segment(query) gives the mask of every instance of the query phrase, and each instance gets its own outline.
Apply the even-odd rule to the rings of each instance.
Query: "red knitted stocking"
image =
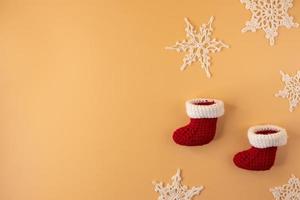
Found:
[[[216,130],[217,120],[219,116],[223,115],[224,111],[223,102],[218,100],[202,99],[195,99],[186,102],[187,113],[190,117],[190,123],[187,125],[176,130],[173,135],[173,139],[176,143],[181,145],[192,146],[203,145],[209,143],[214,138]]]
[[[177,144],[189,146],[203,145],[208,143],[214,138],[216,129],[217,118],[207,119],[208,118],[205,118],[201,119],[190,119],[190,123],[187,125],[176,130],[173,135],[173,139]]]
[[[271,125],[261,126],[253,127],[249,129],[248,134],[249,141],[252,146],[250,149],[240,152],[235,155],[233,160],[236,166],[244,169],[251,170],[269,170],[274,164],[275,159],[276,155],[277,147],[278,146],[286,145],[287,139],[286,131],[282,128]]]

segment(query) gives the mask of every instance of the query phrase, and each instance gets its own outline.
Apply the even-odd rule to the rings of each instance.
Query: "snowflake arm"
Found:
[[[277,97],[285,98],[289,100],[289,104],[290,106],[289,108],[290,112],[293,112],[298,105],[300,101],[300,71],[298,71],[296,75],[292,77],[290,75],[283,73],[285,72],[280,71],[282,77],[282,81],[283,81],[285,85],[283,89],[278,91],[279,92],[274,95]]]
[[[218,52],[222,50],[222,48],[229,48],[229,46],[224,43],[223,42],[219,40],[214,39],[208,42],[207,50],[208,48],[209,52],[213,52],[214,53]]]
[[[292,28],[296,28],[300,25],[294,22],[292,17],[288,15],[288,10],[293,7],[292,0],[241,0],[241,4],[245,4],[246,9],[251,11],[252,15],[250,21],[247,21],[244,28],[243,27],[242,32],[246,32],[250,31],[254,32],[259,29],[262,29],[265,33],[265,37],[268,39],[271,46],[275,45],[275,39],[278,35],[278,29],[281,25],[289,29]]]
[[[200,59],[199,59],[201,63],[201,67],[204,69],[207,76],[209,78],[211,77],[210,68],[209,70],[210,64],[210,56],[209,58],[208,54],[204,53],[205,54],[200,55]]]
[[[210,58],[209,54],[218,52],[222,50],[222,48],[229,48],[229,46],[222,42],[215,39],[211,39],[211,35],[213,31],[212,23],[215,18],[211,17],[208,23],[200,25],[199,31],[196,31],[194,27],[186,17],[185,20],[186,25],[185,29],[186,35],[186,40],[176,42],[174,46],[166,47],[167,50],[175,50],[178,52],[187,52],[183,59],[183,63],[179,69],[184,70],[193,63],[197,61],[201,64],[201,67],[205,70],[207,77],[211,78],[211,74],[209,68],[212,63],[209,62]]]
[[[192,25],[188,19],[189,18],[184,18],[185,24],[186,22],[186,27],[185,29],[186,35],[189,41],[194,42],[196,41],[195,36],[196,38],[197,32],[195,30],[193,25]]]
[[[194,49],[190,49],[188,53],[184,56],[183,61],[183,63],[181,67],[180,66],[180,70],[184,71],[182,70],[184,70],[195,61],[196,61],[196,60],[198,56],[194,53]]]
[[[275,187],[270,189],[270,193],[271,191],[273,195],[275,199],[276,200],[289,200],[300,199],[300,180],[296,177],[293,174],[292,177],[289,179],[287,184],[281,186]]]
[[[190,189],[189,190],[187,186],[181,184],[181,179],[182,181],[180,174],[180,169],[178,169],[175,175],[171,178],[172,182],[171,184],[167,184],[166,186],[161,182],[153,182],[155,192],[157,192],[161,195],[158,198],[158,200],[191,200],[194,196],[199,194],[203,189],[203,186],[197,187],[193,187]]]

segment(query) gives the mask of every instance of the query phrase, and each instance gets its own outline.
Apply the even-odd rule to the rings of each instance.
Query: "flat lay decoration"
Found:
[[[199,31],[195,30],[194,26],[191,24],[187,18],[184,19],[186,24],[185,33],[186,31],[186,40],[180,41],[182,42],[177,41],[175,45],[166,47],[167,50],[175,50],[178,52],[187,52],[183,59],[183,63],[180,69],[184,70],[190,65],[194,62],[198,61],[201,65],[201,66],[205,71],[208,78],[212,77],[211,76],[210,68],[211,64],[210,59],[210,54],[218,52],[222,50],[222,48],[228,48],[230,47],[221,41],[211,37],[213,31],[212,24],[214,17],[211,17],[208,24],[202,24],[199,29]]]
[[[257,126],[254,126],[248,129],[248,136],[249,142],[252,146],[250,149],[240,152],[235,155],[233,160],[236,166],[243,169],[250,170],[255,170],[259,171],[264,170],[269,170],[274,164],[276,155],[277,147],[281,146],[286,145],[287,141],[287,135],[286,130],[278,126],[272,125],[261,125]]]
[[[284,88],[274,95],[277,97],[285,98],[289,100],[289,111],[292,112],[293,112],[298,105],[300,101],[300,70],[293,76],[291,76],[281,71],[280,72],[282,76],[282,81],[283,81],[285,85]]]
[[[272,200],[273,196],[281,200],[300,200],[300,0],[94,0],[0,0],[0,200],[139,200],[231,200]],[[288,181],[292,172],[299,178],[293,177]]]
[[[292,175],[287,184],[280,186],[275,187],[270,189],[273,195],[275,200],[299,200],[300,198],[300,180],[296,177],[293,175]]]
[[[181,184],[182,179],[180,174],[181,170],[179,169],[178,169],[175,175],[171,178],[172,182],[173,183],[165,185],[161,182],[153,182],[154,186],[155,186],[154,190],[159,194],[158,200],[190,200],[195,196],[200,194],[200,193],[204,188],[203,186],[195,187],[195,186],[190,189],[186,186]]]
[[[194,99],[186,101],[186,112],[190,119],[190,123],[187,125],[176,130],[173,134],[173,138],[174,142],[181,145],[192,146],[198,146],[206,144],[213,140],[216,132],[217,122],[218,118],[224,114],[224,104],[222,101],[214,99]]]
[[[251,19],[246,22],[245,26],[242,30],[242,32],[249,32],[247,31],[255,32],[261,28],[265,33],[265,37],[269,40],[269,43],[272,47],[275,43],[275,39],[278,35],[278,28],[282,26],[288,28],[295,28],[299,27],[299,24],[294,22],[294,18],[288,15],[288,10],[293,7],[293,0],[241,0],[241,3],[245,4],[246,9],[251,11],[252,15]]]

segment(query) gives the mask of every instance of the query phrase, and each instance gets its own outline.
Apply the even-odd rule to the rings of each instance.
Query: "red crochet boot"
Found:
[[[186,110],[187,114],[190,118],[190,123],[187,125],[176,130],[173,135],[173,139],[177,144],[189,146],[197,146],[206,144],[210,142],[214,138],[216,130],[217,119],[224,114],[224,104],[222,101],[213,99],[194,99],[186,102]]]
[[[235,155],[233,160],[236,166],[244,169],[251,170],[269,170],[274,164],[275,159],[276,155],[277,147],[285,145],[287,142],[287,135],[286,130],[280,127],[272,125],[263,125],[251,127],[248,131],[248,137],[249,141],[252,146],[251,148],[245,151],[240,152]]]

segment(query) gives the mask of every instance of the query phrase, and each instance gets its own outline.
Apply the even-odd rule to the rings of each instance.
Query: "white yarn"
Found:
[[[217,118],[223,115],[224,115],[224,105],[223,101],[215,99],[204,99],[200,98],[198,99],[194,99],[186,101],[186,109],[187,115],[191,118]],[[194,104],[199,103],[202,102],[214,102],[214,104],[210,105],[196,105]]]
[[[162,182],[153,182],[155,192],[159,193],[159,195],[158,200],[190,200],[195,196],[200,194],[200,192],[205,188],[202,186],[197,187],[195,186],[189,189],[188,186],[182,185],[181,181],[182,179],[180,173],[180,169],[178,169],[176,174],[171,178],[172,182],[172,183],[164,185]]]
[[[175,50],[178,52],[187,52],[183,59],[183,63],[180,69],[184,70],[193,63],[198,61],[201,65],[201,66],[205,71],[208,78],[210,78],[211,74],[209,69],[211,64],[210,59],[210,54],[213,53],[220,52],[224,48],[228,48],[230,47],[221,41],[216,39],[211,36],[213,32],[212,23],[215,17],[211,17],[208,23],[200,25],[199,31],[195,29],[193,25],[189,21],[187,18],[184,19],[186,24],[185,33],[186,31],[186,39],[182,41],[177,41],[174,46],[166,47],[167,50]]]
[[[248,129],[248,138],[250,143],[253,147],[260,148],[276,147],[285,145],[287,142],[287,134],[286,130],[278,126],[272,125],[260,125],[258,126],[254,126]],[[258,131],[265,131],[267,130],[273,130],[277,131],[276,133],[264,134],[257,134]]]
[[[277,97],[280,97],[288,99],[290,107],[289,108],[290,112],[293,112],[300,102],[300,70],[298,70],[296,74],[297,75],[291,76],[288,74],[283,73],[285,72],[280,71],[280,72],[282,76],[282,81],[283,81],[285,85],[284,88],[274,95]]]
[[[260,0],[240,0],[246,7],[246,9],[251,11],[252,15],[251,19],[246,22],[246,26],[242,30],[242,32],[247,32],[249,31],[254,32],[259,29],[262,29],[265,33],[265,37],[268,39],[271,46],[275,45],[275,39],[278,35],[278,29],[281,25],[289,29],[291,28],[295,28],[299,27],[299,24],[294,22],[294,18],[288,15],[288,10],[293,7],[293,0],[278,0],[274,1]]]
[[[288,183],[281,186],[278,186],[270,189],[275,199],[276,200],[291,200],[300,199],[300,180],[296,177],[293,174],[290,179],[289,178]]]

